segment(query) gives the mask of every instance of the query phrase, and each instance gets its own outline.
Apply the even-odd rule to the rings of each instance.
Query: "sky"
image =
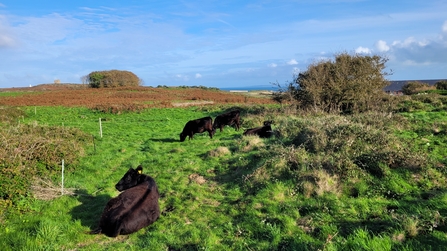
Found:
[[[388,58],[385,71],[394,73],[386,77],[388,80],[447,79],[447,0],[299,0],[207,1],[187,0],[157,1],[79,0],[75,1],[23,0],[0,0],[0,88],[33,86],[58,80],[62,83],[82,83],[82,78],[94,71],[111,70],[124,70],[133,72],[142,80],[144,86],[203,86],[223,88],[284,84],[292,80],[297,73],[305,71],[310,64],[324,60],[334,59],[334,55],[346,52],[352,54],[377,55]]]

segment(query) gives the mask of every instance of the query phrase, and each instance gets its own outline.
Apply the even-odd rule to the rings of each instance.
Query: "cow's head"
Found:
[[[139,184],[143,179],[139,178],[142,176],[142,167],[140,164],[136,169],[130,168],[117,184],[116,183],[115,188],[120,192],[135,186]]]
[[[265,121],[263,122],[264,126],[270,126],[274,123],[273,122],[272,120],[268,121]]]
[[[180,132],[180,142],[184,142],[187,136],[188,135],[182,132],[181,134]]]

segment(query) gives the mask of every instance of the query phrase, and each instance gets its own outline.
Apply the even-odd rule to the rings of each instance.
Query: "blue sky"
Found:
[[[131,71],[143,80],[145,86],[159,86],[200,85],[214,87],[242,87],[256,85],[284,84],[293,79],[293,74],[306,69],[308,65],[319,60],[333,58],[334,54],[344,52],[380,55],[389,58],[386,69],[394,72],[388,79],[393,80],[428,79],[447,79],[447,0],[418,1],[412,0],[313,0],[197,1],[193,0],[183,1],[119,1],[115,0],[97,1],[0,0],[0,88],[27,86],[53,82],[58,79],[63,83],[81,83],[81,78],[93,71],[118,69]]]

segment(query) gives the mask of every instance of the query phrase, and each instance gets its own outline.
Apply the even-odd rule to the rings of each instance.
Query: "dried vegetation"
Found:
[[[0,89],[0,92],[22,92],[22,95],[6,96],[0,97],[0,105],[15,106],[46,106],[85,107],[103,112],[118,113],[124,111],[136,111],[148,108],[163,108],[193,105],[224,104],[271,104],[275,102],[269,98],[259,97],[255,97],[239,93],[232,93],[213,89],[195,88],[165,88],[141,87],[93,88],[89,88],[85,85],[67,84],[47,84],[28,88],[20,88]]]

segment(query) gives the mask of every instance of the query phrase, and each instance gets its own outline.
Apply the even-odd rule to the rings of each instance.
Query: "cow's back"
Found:
[[[145,182],[141,184],[123,191],[119,196],[111,199],[107,204],[100,221],[101,232],[111,237],[114,237],[120,234],[129,234],[137,231],[155,222],[158,218],[160,214],[160,210],[158,201],[159,197],[158,189],[155,182]],[[152,183],[150,189],[148,185]]]
[[[219,128],[221,132],[222,130],[225,125],[232,126],[230,125],[235,125],[235,129],[238,130],[240,127],[240,111],[238,110],[235,110],[222,114],[219,115],[215,118],[213,126],[214,129]]]
[[[180,135],[180,141],[184,141],[185,140],[188,135],[190,140],[191,139],[192,139],[194,134],[197,133],[201,133],[207,131],[208,131],[210,138],[214,135],[213,122],[212,118],[208,116],[209,117],[204,117],[199,119],[191,120],[186,123]]]

